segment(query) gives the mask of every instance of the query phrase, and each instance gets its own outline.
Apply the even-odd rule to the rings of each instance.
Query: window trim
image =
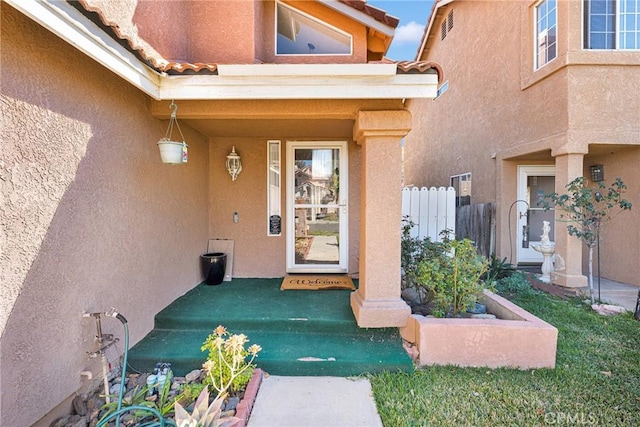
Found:
[[[545,2],[552,1],[550,0],[541,0],[534,5],[533,10],[533,52],[534,56],[533,61],[534,71],[538,71],[558,58],[558,1],[555,0],[555,27],[556,31],[555,50],[555,56],[542,64],[539,64],[539,54],[540,56],[538,37],[539,37],[538,28],[538,11],[540,6]],[[547,47],[545,52],[548,52],[548,45]],[[546,30],[550,29],[547,26]]]
[[[354,39],[353,35],[307,13],[296,8],[279,1],[274,1],[274,55],[277,57],[298,57],[307,56],[311,57],[336,56],[352,56],[354,53]],[[327,53],[321,54],[297,53],[278,53],[278,7],[280,6],[284,7],[292,11],[320,24],[349,38],[349,53]]]

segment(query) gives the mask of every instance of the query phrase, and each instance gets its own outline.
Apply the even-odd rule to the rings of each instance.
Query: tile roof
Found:
[[[385,24],[395,28],[399,25],[399,19],[391,15],[388,15],[385,11],[374,6],[370,5],[364,0],[339,0],[340,2],[366,14],[372,17],[377,21]]]
[[[93,7],[85,0],[69,2],[127,49],[133,53],[142,61],[150,67],[160,73],[184,75],[193,74],[217,74],[218,63],[204,63],[174,62],[166,60],[149,45],[142,41],[137,42],[129,35],[121,31],[117,23],[109,21],[99,7]],[[431,69],[436,70],[440,81],[442,77],[442,68],[437,64],[432,62],[418,61],[395,61],[385,58],[380,61],[374,61],[370,63],[392,63],[397,64],[397,74],[416,74],[429,73]],[[369,5],[363,0],[338,0],[349,6],[368,14],[378,21],[394,27],[398,25],[399,20],[380,9]]]

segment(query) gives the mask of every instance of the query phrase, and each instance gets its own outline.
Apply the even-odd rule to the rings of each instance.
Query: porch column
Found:
[[[551,277],[552,283],[565,287],[583,287],[587,286],[587,277],[582,274],[582,262],[583,244],[581,240],[574,236],[570,236],[567,229],[568,224],[560,218],[562,211],[556,211],[555,236],[555,242],[556,254],[559,254],[565,261],[565,270],[552,273]],[[576,178],[583,175],[583,153],[568,153],[566,154],[556,155],[555,160],[556,167],[555,184],[555,189],[556,193],[561,194],[566,192],[566,185]]]
[[[358,290],[351,294],[351,306],[359,327],[400,327],[405,326],[410,315],[410,308],[401,298],[400,260],[401,242],[401,195],[402,173],[401,140],[411,130],[411,114],[403,109],[395,111],[359,111],[354,128],[354,138],[362,148],[360,237],[359,286]]]

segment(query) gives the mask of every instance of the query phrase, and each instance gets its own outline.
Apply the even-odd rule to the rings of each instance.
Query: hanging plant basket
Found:
[[[188,157],[188,146],[185,141],[184,137],[177,121],[177,105],[172,101],[169,107],[172,109],[168,128],[165,137],[160,139],[157,144],[160,150],[161,159],[163,163],[177,165],[187,163]],[[172,140],[174,125],[177,129],[181,138],[181,142]]]
[[[167,138],[161,138],[157,144],[160,150],[161,159],[163,163],[168,164],[179,164],[186,163],[187,159],[187,151],[188,145],[184,142],[172,141]]]

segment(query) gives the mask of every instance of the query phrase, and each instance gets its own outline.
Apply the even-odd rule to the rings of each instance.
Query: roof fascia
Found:
[[[434,24],[435,18],[437,14],[438,9],[447,5],[451,3],[456,0],[436,0],[430,16],[428,25],[426,26],[421,45],[416,56],[416,60],[419,61],[423,54],[430,34]]]
[[[383,23],[376,20],[372,17],[345,4],[334,0],[316,0],[320,3],[330,8],[350,17],[358,22],[383,34],[389,37],[393,37],[395,33],[395,29]]]
[[[158,73],[148,67],[96,25],[65,1],[41,0],[3,0],[22,13],[118,75],[152,97],[157,98],[161,77]]]
[[[356,74],[343,73],[340,75],[330,74],[332,67],[324,68],[324,73],[319,72],[318,65],[298,65],[295,71],[290,69],[278,74],[268,71],[260,73],[255,69],[245,72],[247,66],[237,66],[238,73],[232,73],[234,66],[223,71],[224,75],[203,75],[169,76],[163,78],[160,88],[160,99],[191,100],[246,100],[325,99],[390,99],[435,98],[437,92],[438,80],[437,74],[390,74],[386,71],[382,73]],[[276,65],[272,70],[277,71],[283,65]],[[256,69],[262,65],[256,63]]]

